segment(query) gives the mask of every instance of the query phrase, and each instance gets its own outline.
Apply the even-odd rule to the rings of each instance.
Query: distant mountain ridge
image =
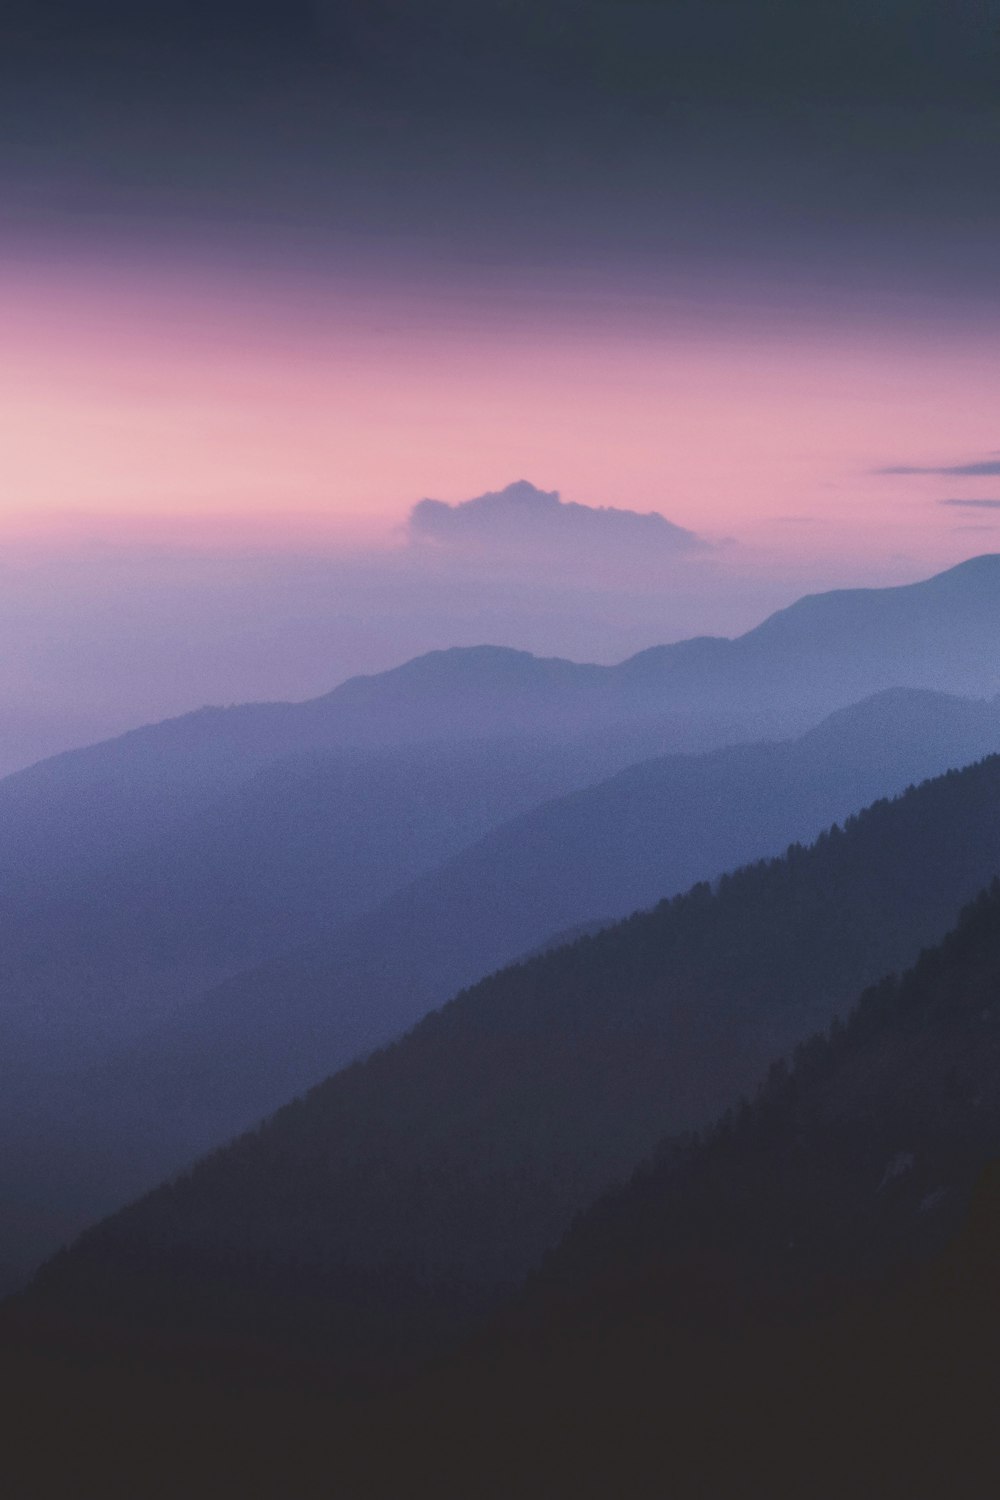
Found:
[[[879,691],[907,686],[984,696],[1000,691],[1000,556],[984,556],[925,582],[896,589],[847,591],[806,598],[735,641],[708,638],[645,651],[616,667],[587,666],[490,646],[431,653],[378,676],[352,679],[325,696],[302,704],[264,704],[204,710],[40,763],[0,781],[0,922],[5,901],[20,923],[28,901],[43,909],[64,892],[75,901],[74,882],[89,894],[107,865],[175,841],[186,823],[214,816],[211,809],[281,761],[297,756],[361,757],[381,752],[427,753],[458,742],[532,740],[539,756],[569,744],[580,763],[561,773],[565,790],[652,755],[803,731],[825,714]],[[539,780],[538,801],[559,791],[558,776]],[[592,912],[575,912],[557,922],[585,920]],[[289,931],[285,944],[306,938]]]
[[[668,721],[663,750],[689,747],[692,720],[701,728],[697,743],[704,746],[706,719],[726,743],[757,727],[760,733],[796,732],[831,711],[888,688],[917,687],[978,697],[1000,692],[1000,554],[987,554],[919,583],[883,589],[845,590],[805,597],[736,640],[708,637],[650,648],[615,666],[586,665],[491,645],[432,652],[382,674],[352,678],[322,697],[298,704],[259,704],[205,709],[37,764],[0,781],[0,809],[8,834],[5,848],[31,849],[39,818],[74,818],[74,797],[124,796],[121,812],[153,826],[165,791],[201,800],[219,794],[263,764],[286,754],[336,746],[366,746],[526,733],[568,734],[629,721]],[[76,814],[76,835],[92,826]],[[671,720],[681,736],[669,738]]]
[[[374,678],[355,678],[316,703],[341,708],[361,734],[364,714],[378,697],[387,705],[415,708],[414,690],[427,681],[457,686],[471,664],[476,674],[476,692],[470,700],[459,694],[443,713],[463,716],[483,691],[483,675],[491,679],[488,702],[506,715],[527,712],[539,693],[555,693],[538,711],[578,715],[584,723],[649,714],[651,693],[662,694],[657,710],[685,713],[727,710],[737,719],[763,711],[825,713],[888,687],[923,687],[981,697],[1000,690],[1000,670],[994,648],[1000,641],[1000,554],[985,554],[919,583],[886,588],[840,590],[805,597],[738,638],[704,637],[648,649],[612,667],[587,666],[494,647],[460,648],[434,653]],[[743,694],[759,691],[763,701],[747,706]]]

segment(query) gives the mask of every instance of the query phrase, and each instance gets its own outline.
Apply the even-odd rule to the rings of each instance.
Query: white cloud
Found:
[[[571,559],[606,556],[608,548],[620,559],[627,554],[647,560],[651,552],[660,557],[709,550],[710,544],[695,533],[666,519],[662,514],[563,501],[557,491],[543,491],[523,479],[504,488],[455,505],[432,499],[424,499],[412,508],[407,525],[408,537],[415,543],[481,551],[556,553]]]

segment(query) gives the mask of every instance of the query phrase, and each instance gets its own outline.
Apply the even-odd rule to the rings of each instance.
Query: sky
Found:
[[[907,581],[1000,545],[997,234],[1000,224],[1000,0],[814,0],[485,0],[474,8],[449,0],[124,4],[117,0],[24,0],[9,7],[0,72],[0,569],[6,665],[0,668],[0,767],[206,701],[304,696],[438,645],[495,641],[601,661],[690,633],[735,633],[810,588]],[[460,518],[432,537],[414,521],[424,498],[452,507],[523,480],[564,502],[547,531],[529,505],[491,530]],[[699,540],[686,550],[647,545],[648,526],[597,534],[583,512],[609,509],[661,517]]]

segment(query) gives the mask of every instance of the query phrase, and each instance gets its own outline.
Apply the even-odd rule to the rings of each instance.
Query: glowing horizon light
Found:
[[[883,321],[871,328],[829,312],[820,337],[824,309],[730,308],[671,296],[657,301],[541,285],[457,286],[377,272],[229,275],[216,261],[116,265],[67,255],[0,261],[1,538],[105,538],[204,545],[394,544],[409,507],[425,495],[455,503],[523,477],[581,503],[651,510],[701,534],[792,558],[823,548],[869,560],[903,547],[918,558],[949,560],[960,543],[959,519],[934,503],[941,483],[930,473],[877,473],[894,467],[916,471],[980,457],[996,445],[995,408],[985,373],[992,356],[992,328]]]

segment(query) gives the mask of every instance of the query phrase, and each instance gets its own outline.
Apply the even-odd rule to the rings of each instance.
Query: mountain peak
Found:
[[[986,553],[969,558],[933,577],[922,584],[911,585],[911,587],[931,587],[961,583],[964,586],[970,582],[982,583],[992,586],[1000,585],[1000,553]]]

